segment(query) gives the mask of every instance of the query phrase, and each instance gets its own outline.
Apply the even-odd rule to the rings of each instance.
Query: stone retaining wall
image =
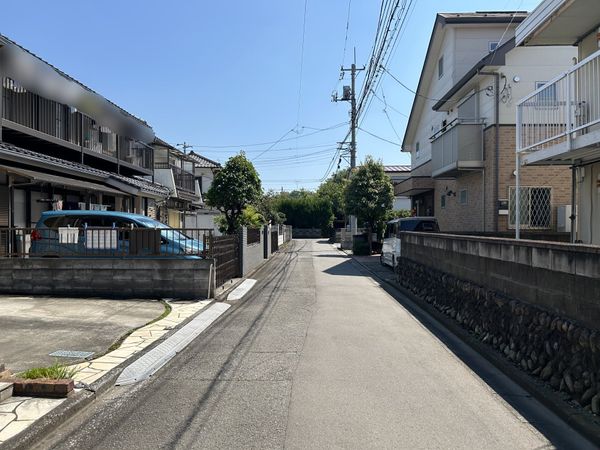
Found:
[[[596,319],[582,315],[583,311],[593,311],[592,317],[596,317],[600,304],[579,308],[598,300],[598,278],[593,275],[600,262],[592,257],[599,249],[544,243],[540,246],[510,240],[407,233],[402,236],[402,257],[397,268],[398,282],[418,298],[454,319],[477,338],[491,346],[524,370],[568,396],[587,410],[600,414],[600,333]],[[573,288],[573,283],[580,283],[592,290],[583,294],[581,290]],[[550,288],[555,291],[553,296],[544,295]],[[525,281],[529,284],[527,289],[518,289]],[[557,279],[547,281],[552,275]],[[567,309],[565,302],[571,303]]]
[[[139,298],[204,298],[208,297],[209,281],[211,277],[211,290],[214,289],[214,260],[158,258],[154,259],[62,258],[2,258],[0,262],[0,294],[36,295],[58,295],[72,297]]]

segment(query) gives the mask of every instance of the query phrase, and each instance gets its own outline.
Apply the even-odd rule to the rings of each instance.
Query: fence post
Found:
[[[245,249],[247,242],[247,227],[243,226],[239,229],[238,238],[238,248],[240,272],[240,276],[242,277],[245,275],[244,258]]]

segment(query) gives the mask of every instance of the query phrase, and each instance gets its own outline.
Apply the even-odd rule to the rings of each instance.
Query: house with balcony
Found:
[[[514,104],[520,92],[525,92],[530,83],[546,82],[554,71],[567,68],[574,53],[568,48],[515,49],[514,33],[516,27],[528,14],[521,12],[479,12],[474,13],[441,14],[437,16],[403,142],[402,151],[410,152],[412,165],[409,178],[397,186],[398,193],[410,196],[417,215],[435,215],[443,231],[502,233],[514,228],[514,174],[514,141],[515,129]],[[569,202],[569,173],[561,168],[531,168],[526,175],[532,200],[530,230],[555,231],[558,207]]]
[[[531,167],[563,167],[571,172],[572,189],[569,204],[570,208],[562,214],[562,221],[570,228],[572,241],[600,245],[600,8],[595,0],[545,0],[540,3],[525,21],[520,24],[516,31],[516,45],[526,48],[545,46],[564,46],[575,50],[571,66],[554,72],[546,83],[534,86],[517,101],[516,169],[521,186],[527,182],[521,182],[521,174]],[[521,206],[518,223],[527,222],[527,215]],[[519,198],[522,204],[528,204],[522,192]]]
[[[186,226],[186,216],[194,215],[196,207],[200,205],[201,198],[194,171],[194,163],[180,150],[157,137],[152,144],[154,151],[154,180],[170,189],[170,194],[168,199],[159,207],[159,219],[173,228],[182,228]]]
[[[149,125],[6,37],[0,36],[0,227],[33,226],[43,211],[55,209],[92,209],[126,211],[152,215],[156,205],[168,196],[168,189],[153,181],[153,148],[149,145],[155,137]]]
[[[211,186],[215,176],[222,168],[221,164],[192,151],[186,155],[194,162],[194,172],[201,199],[199,207],[196,211],[195,220],[196,227],[201,228],[212,228],[218,234],[218,227],[215,223],[215,219],[221,214],[218,210],[207,205],[204,200],[204,196]]]
[[[155,138],[153,143],[155,167],[154,174],[155,181],[167,187],[170,192],[169,198],[163,203],[159,209],[160,220],[175,228],[207,228],[216,229],[214,219],[219,212],[207,206],[204,201],[203,193],[209,189],[215,174],[220,168],[220,164],[193,152],[185,153],[160,138]]]

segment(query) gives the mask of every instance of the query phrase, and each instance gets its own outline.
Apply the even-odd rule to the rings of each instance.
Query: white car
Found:
[[[439,227],[437,221],[434,217],[410,217],[408,218],[395,219],[387,222],[383,242],[380,260],[381,264],[390,266],[394,268],[397,266],[401,253],[401,246],[400,231],[428,232],[439,232]]]

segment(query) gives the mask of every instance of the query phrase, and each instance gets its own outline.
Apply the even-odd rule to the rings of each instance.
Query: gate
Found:
[[[213,237],[212,248],[212,256],[214,257],[216,265],[216,287],[220,286],[227,281],[241,276],[240,263],[239,236],[237,234],[224,236]]]
[[[278,232],[276,228],[275,230],[271,232],[271,253],[278,251]]]

